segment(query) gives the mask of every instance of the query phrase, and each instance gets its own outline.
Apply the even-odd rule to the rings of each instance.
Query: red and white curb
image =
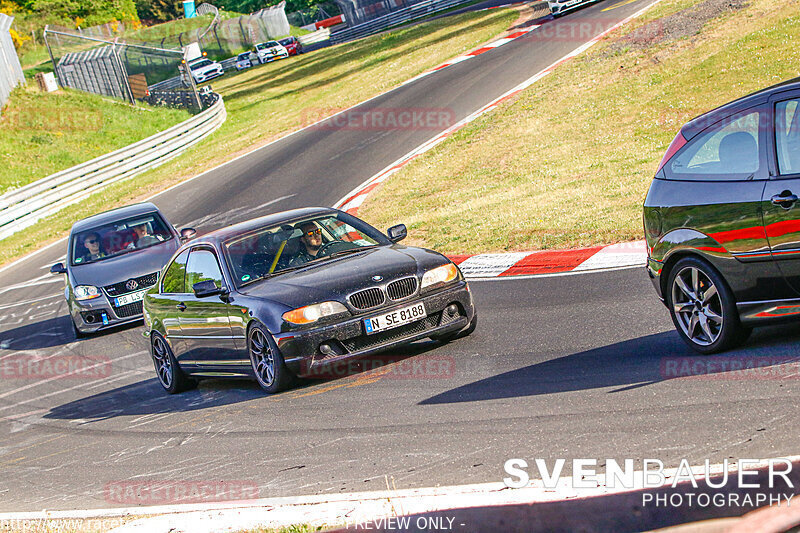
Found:
[[[501,254],[483,254],[474,256],[454,256],[454,260],[463,257],[461,270],[470,277],[490,277],[588,271],[631,266],[644,265],[646,260],[646,250],[643,242],[617,244],[603,248],[599,247],[585,249]],[[384,181],[418,156],[430,150],[466,125],[518,94],[549,74],[559,66],[587,50],[615,30],[643,14],[662,0],[655,1],[604,31],[538,73],[412,150],[364,182],[336,203],[334,207],[355,215],[369,194]],[[518,32],[475,51],[481,53],[501,45],[493,45],[506,39],[515,39],[536,29],[542,25],[536,25],[522,32]],[[473,56],[465,55],[456,58],[407,82],[411,81]]]
[[[435,67],[409,79],[402,83],[401,86],[407,85],[450,66],[467,60],[499,47],[515,40],[539,28],[543,24],[537,24],[523,30],[518,31],[464,54],[449,60]],[[506,7],[517,4],[509,4],[505,6],[496,6],[499,7]]]
[[[558,274],[572,272],[584,272],[619,268],[645,266],[647,256],[645,241],[632,242],[578,249],[526,252],[500,253],[468,255],[454,255],[450,257],[459,267],[467,278],[488,278],[514,276],[528,276],[548,274]]]

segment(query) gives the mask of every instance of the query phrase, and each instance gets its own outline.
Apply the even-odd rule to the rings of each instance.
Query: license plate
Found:
[[[114,299],[114,306],[118,307],[132,303],[142,300],[146,291],[144,290],[118,297]]]
[[[394,328],[427,317],[424,304],[421,302],[408,307],[388,312],[382,315],[364,319],[365,330],[368,335]]]

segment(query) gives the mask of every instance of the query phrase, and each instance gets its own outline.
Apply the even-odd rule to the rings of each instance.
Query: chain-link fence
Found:
[[[55,69],[56,76],[61,86],[110,97],[123,99],[134,105],[137,100],[159,105],[167,105],[194,108],[202,107],[202,100],[198,95],[192,79],[183,73],[186,67],[183,61],[184,56],[181,50],[150,47],[115,40],[111,41],[52,29],[48,26],[45,30],[44,35]]]
[[[10,33],[11,24],[13,23],[14,18],[0,13],[0,108],[6,102],[12,90],[21,83],[24,83],[24,74],[19,61]]]

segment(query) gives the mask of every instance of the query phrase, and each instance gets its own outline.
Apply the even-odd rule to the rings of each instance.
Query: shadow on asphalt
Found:
[[[210,379],[202,381],[196,389],[173,395],[167,395],[155,377],[67,403],[52,409],[43,417],[47,419],[70,420],[83,419],[97,421],[123,416],[136,416],[195,411],[261,399],[290,400],[307,392],[313,394],[315,387],[326,387],[335,382],[348,377],[370,379],[370,372],[389,371],[396,367],[389,366],[423,354],[442,345],[438,342],[422,341],[382,354],[358,358],[309,378],[300,379],[295,388],[273,396],[266,395],[253,379]]]
[[[756,329],[749,341],[737,349],[713,356],[700,356],[688,348],[673,331],[650,335],[573,354],[493,376],[449,390],[422,401],[420,405],[446,404],[542,395],[602,388],[613,388],[609,394],[640,388],[671,379],[709,380],[784,379],[788,377],[799,379],[800,356],[796,348],[800,335],[796,324],[785,324]]]
[[[108,329],[91,335],[83,339],[77,339],[73,330],[70,317],[66,314],[41,321],[30,323],[0,333],[0,349],[20,351],[42,349],[63,346],[74,342],[98,338],[141,326],[143,322],[139,321]]]

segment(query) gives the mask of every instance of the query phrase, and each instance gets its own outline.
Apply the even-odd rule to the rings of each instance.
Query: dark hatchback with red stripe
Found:
[[[664,156],[644,203],[644,226],[648,252],[647,270],[659,296],[668,307],[677,331],[686,343],[700,353],[714,353],[730,348],[746,339],[753,326],[800,317],[800,110],[800,77],[744,97],[696,118],[684,125]]]

